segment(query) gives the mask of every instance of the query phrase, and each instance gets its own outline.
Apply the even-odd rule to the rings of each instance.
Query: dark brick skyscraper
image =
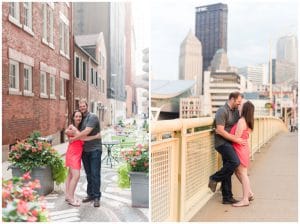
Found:
[[[197,38],[201,41],[202,45],[203,63],[203,73],[209,67],[212,59],[215,53],[218,49],[223,48],[227,53],[227,21],[228,9],[226,4],[219,3],[217,4],[209,5],[198,7],[196,7],[196,25],[195,29]]]

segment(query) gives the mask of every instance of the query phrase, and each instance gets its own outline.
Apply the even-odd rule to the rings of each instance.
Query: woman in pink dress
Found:
[[[233,142],[233,146],[236,152],[236,153],[240,160],[240,164],[236,170],[236,174],[238,178],[242,185],[243,191],[243,199],[232,206],[236,207],[249,206],[249,201],[254,199],[254,195],[252,191],[250,186],[250,182],[247,174],[247,170],[249,166],[249,146],[248,142],[249,134],[253,129],[254,125],[254,105],[249,101],[248,101],[241,105],[241,111],[240,109],[241,117],[237,123],[232,128],[229,134],[232,134],[239,138],[242,138],[246,140],[246,144],[241,145]]]
[[[92,140],[97,138],[101,138],[101,136],[99,132],[98,135],[85,137],[84,139],[80,140],[76,140],[70,143],[69,143],[66,155],[66,166],[70,168],[69,169],[68,175],[66,183],[66,195],[65,199],[70,205],[75,206],[80,206],[80,204],[78,200],[74,197],[76,187],[80,177],[81,161],[82,152],[83,148],[83,141],[87,141]],[[74,136],[79,132],[82,119],[82,113],[77,110],[73,112],[72,119],[72,124],[70,125],[69,126],[65,132],[68,137],[69,138]]]

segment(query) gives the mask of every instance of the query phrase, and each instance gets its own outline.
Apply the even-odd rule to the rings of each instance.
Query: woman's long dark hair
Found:
[[[241,117],[244,117],[248,127],[248,129],[249,127],[252,131],[254,127],[254,110],[255,108],[253,104],[249,101],[248,101],[244,103],[242,109]]]
[[[81,127],[83,118],[83,116],[82,112],[78,111],[80,110],[75,110],[72,115],[71,122],[76,128],[74,119],[75,113],[79,112],[80,113],[81,113],[82,117],[82,119],[80,123],[79,124],[78,128],[80,131]]]

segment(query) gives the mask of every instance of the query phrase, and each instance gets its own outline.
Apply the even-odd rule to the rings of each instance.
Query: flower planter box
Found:
[[[149,208],[149,178],[148,173],[142,172],[130,172],[131,192],[132,203],[132,207],[136,207]]]
[[[36,179],[40,180],[41,189],[36,189],[39,195],[46,195],[52,192],[54,188],[54,181],[52,175],[51,168],[49,167],[36,167],[38,168],[33,168],[31,172],[30,171],[31,180],[35,180]],[[24,173],[20,168],[16,167],[11,167],[12,171],[12,176],[22,177]]]

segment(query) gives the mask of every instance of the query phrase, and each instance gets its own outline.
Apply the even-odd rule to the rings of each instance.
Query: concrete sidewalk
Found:
[[[222,198],[219,190],[206,205],[195,215],[191,221],[277,221],[292,221],[297,222],[298,204],[298,189],[297,185],[298,181],[297,167],[298,159],[297,149],[298,143],[297,131],[296,133],[282,133],[271,140],[260,152],[255,154],[255,160],[251,162],[251,166],[249,172],[252,189],[255,194],[255,200],[247,207],[236,208],[229,205],[223,205],[221,202]],[[242,197],[242,187],[235,177],[233,177],[233,190],[234,196],[238,199]]]
[[[135,208],[131,207],[131,189],[122,189],[117,186],[117,165],[114,165],[112,169],[106,163],[102,163],[101,174],[101,190],[102,194],[101,201],[101,206],[98,208],[93,207],[93,203],[85,203],[78,207],[74,207],[66,203],[64,199],[65,197],[64,190],[64,184],[57,186],[56,184],[53,192],[45,197],[47,204],[47,208],[50,213],[50,220],[54,222],[89,222],[132,222],[136,221],[143,222],[148,222],[149,218],[149,208]],[[84,198],[86,195],[86,191],[87,183],[85,173],[82,166],[80,179],[76,189],[76,197],[80,199]],[[11,170],[7,170],[9,163],[4,161],[2,164],[2,174],[4,179],[8,179],[11,178]],[[52,146],[64,157],[67,149],[68,143],[63,143],[63,144]],[[103,147],[102,159],[104,158],[106,151]]]

